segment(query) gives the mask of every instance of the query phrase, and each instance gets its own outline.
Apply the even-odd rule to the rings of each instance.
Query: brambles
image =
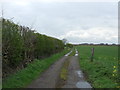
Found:
[[[18,25],[9,20],[3,19],[2,26],[3,24],[2,35],[2,54],[3,72],[3,77],[6,77],[7,74],[12,73],[16,70],[19,69],[26,67],[28,63],[29,63],[36,59],[39,59],[47,57],[55,53],[62,51],[64,49],[64,45],[62,41],[58,39],[44,35],[37,33],[33,30],[32,30],[28,27]]]

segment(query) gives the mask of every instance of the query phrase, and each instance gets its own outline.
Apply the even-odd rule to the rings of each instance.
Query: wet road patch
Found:
[[[92,88],[90,84],[88,82],[84,81],[79,81],[78,83],[77,81],[76,87],[79,88]]]

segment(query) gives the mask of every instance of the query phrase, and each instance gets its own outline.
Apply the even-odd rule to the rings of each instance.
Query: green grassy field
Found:
[[[10,76],[4,80],[3,81],[3,88],[21,88],[26,87],[29,83],[30,85],[30,82],[36,78],[44,71],[48,68],[50,68],[48,67],[60,58],[67,53],[68,53],[69,49],[68,51],[67,49],[63,51],[60,53],[58,53],[48,58],[41,60],[36,60],[32,62],[32,63],[28,65],[29,66],[24,69]]]
[[[118,82],[117,84],[118,76],[118,72],[117,74],[118,68],[118,47],[116,46],[79,46],[75,47],[77,48],[79,52],[79,56],[80,66],[82,70],[83,70],[86,75],[87,79],[92,85],[92,87],[97,88],[114,88],[118,87]],[[90,61],[91,53],[91,48],[95,47],[93,48],[95,48],[94,53],[94,57],[93,62]]]

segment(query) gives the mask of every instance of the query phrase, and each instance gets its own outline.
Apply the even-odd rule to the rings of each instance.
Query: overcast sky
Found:
[[[5,1],[1,1],[4,12],[4,17],[9,19],[12,18],[15,23],[19,23],[20,25],[24,25],[30,27],[31,27],[41,34],[45,34],[60,39],[66,38],[70,43],[117,43],[118,41],[118,5],[117,0],[114,2],[116,0],[110,0],[111,2],[108,2],[108,0],[105,1],[107,2],[93,2],[95,1],[89,2],[78,2],[78,0],[67,2],[69,1],[64,1],[64,2],[59,0],[56,2],[52,0],[51,2],[47,0],[41,1],[43,0],[3,0]]]

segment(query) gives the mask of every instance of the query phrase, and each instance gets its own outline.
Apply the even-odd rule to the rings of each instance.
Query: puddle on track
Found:
[[[75,56],[78,56],[78,54],[75,54]]]
[[[81,71],[76,71],[78,75],[78,77],[83,78],[83,75]]]
[[[78,56],[78,52],[76,48],[75,50],[76,50],[75,56]]]
[[[82,71],[78,70],[80,71],[76,71],[78,75],[78,76],[81,80],[76,83],[76,87],[79,88],[92,88],[90,84],[88,82],[84,81],[84,77]]]
[[[82,81],[84,82],[80,81],[78,83],[77,81],[76,87],[79,88],[92,88],[90,84],[88,82]]]
[[[72,52],[71,50],[70,52],[65,55],[65,56],[69,56]]]

